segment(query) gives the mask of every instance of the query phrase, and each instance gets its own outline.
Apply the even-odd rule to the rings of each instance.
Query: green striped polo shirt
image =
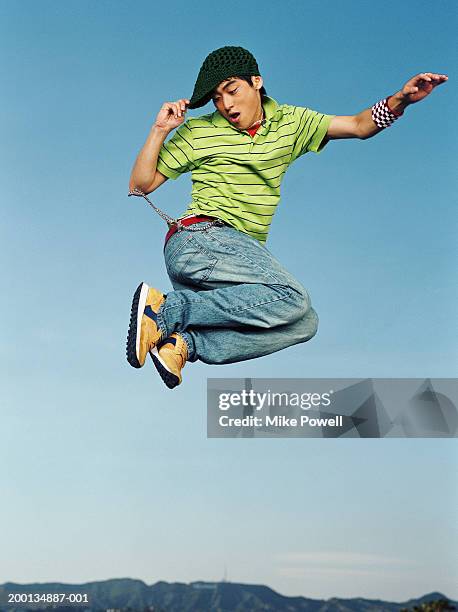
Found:
[[[163,144],[158,158],[157,169],[168,178],[175,179],[185,172],[190,171],[192,176],[192,200],[182,217],[192,213],[217,217],[265,244],[273,216],[280,199],[280,187],[284,174],[291,163],[302,155],[310,151],[319,153],[323,146],[323,141],[333,115],[325,115],[307,108],[278,103],[271,98],[265,97],[263,103],[265,120],[253,137],[235,127],[218,112],[189,119],[179,127],[168,141]]]

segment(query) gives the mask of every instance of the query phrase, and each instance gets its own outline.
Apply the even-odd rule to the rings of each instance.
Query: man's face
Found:
[[[253,86],[242,79],[231,77],[220,83],[213,93],[212,99],[219,113],[234,125],[238,129],[243,130],[249,127],[258,120],[262,118],[262,108],[260,92],[263,83],[262,76],[251,77]]]

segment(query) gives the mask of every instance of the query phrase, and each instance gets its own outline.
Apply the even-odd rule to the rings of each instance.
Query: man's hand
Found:
[[[429,73],[422,73],[411,78],[404,86],[400,92],[409,104],[412,104],[420,101],[430,94],[434,88],[448,80],[448,76],[441,74],[437,74],[427,72]]]
[[[404,85],[402,89],[388,98],[388,107],[396,113],[402,113],[408,105],[413,104],[422,100],[432,92],[434,88],[448,80],[448,75],[432,73],[420,73],[413,77]],[[367,109],[356,115],[352,116],[335,116],[330,123],[327,134],[327,140],[346,138],[355,138],[366,139],[371,137],[381,131],[374,123],[372,119],[371,109]]]
[[[136,159],[131,175],[129,185],[129,192],[137,189],[147,194],[153,191],[167,180],[167,177],[157,170],[157,164],[159,155],[161,148],[169,133],[174,129],[184,123],[185,119],[185,114],[190,101],[187,99],[181,99],[175,102],[165,102],[161,108],[152,127],[145,143]]]
[[[402,89],[391,97],[388,103],[389,107],[395,111],[402,112],[408,105],[416,103],[422,100],[432,92],[434,88],[448,80],[448,75],[432,73],[428,72],[419,74],[413,77],[404,85]]]
[[[181,99],[175,102],[165,102],[161,108],[157,116],[153,127],[167,132],[168,133],[185,122],[185,114],[190,101],[187,99]]]

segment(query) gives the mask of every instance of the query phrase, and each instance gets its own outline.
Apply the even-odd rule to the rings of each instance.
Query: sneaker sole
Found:
[[[150,352],[151,357],[156,368],[162,379],[168,388],[172,389],[179,385],[180,381],[178,377],[169,370],[166,365],[161,359],[156,346]]]
[[[146,283],[141,283],[138,287],[134,294],[131,309],[131,314],[126,346],[126,350],[127,360],[132,367],[137,368],[142,368],[138,358],[140,341],[141,322],[147,298],[149,287]]]

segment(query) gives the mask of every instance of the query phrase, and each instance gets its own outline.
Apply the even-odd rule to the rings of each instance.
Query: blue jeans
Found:
[[[165,337],[177,331],[183,336],[189,350],[188,361],[200,360],[209,364],[222,364],[251,359],[272,353],[292,345],[310,340],[317,333],[318,317],[312,306],[308,292],[294,277],[289,274],[263,245],[248,235],[228,226],[211,226],[207,223],[199,223],[200,231],[181,231],[174,234],[167,243],[164,253],[167,271],[174,289],[166,294],[166,300],[158,314],[158,324]]]

